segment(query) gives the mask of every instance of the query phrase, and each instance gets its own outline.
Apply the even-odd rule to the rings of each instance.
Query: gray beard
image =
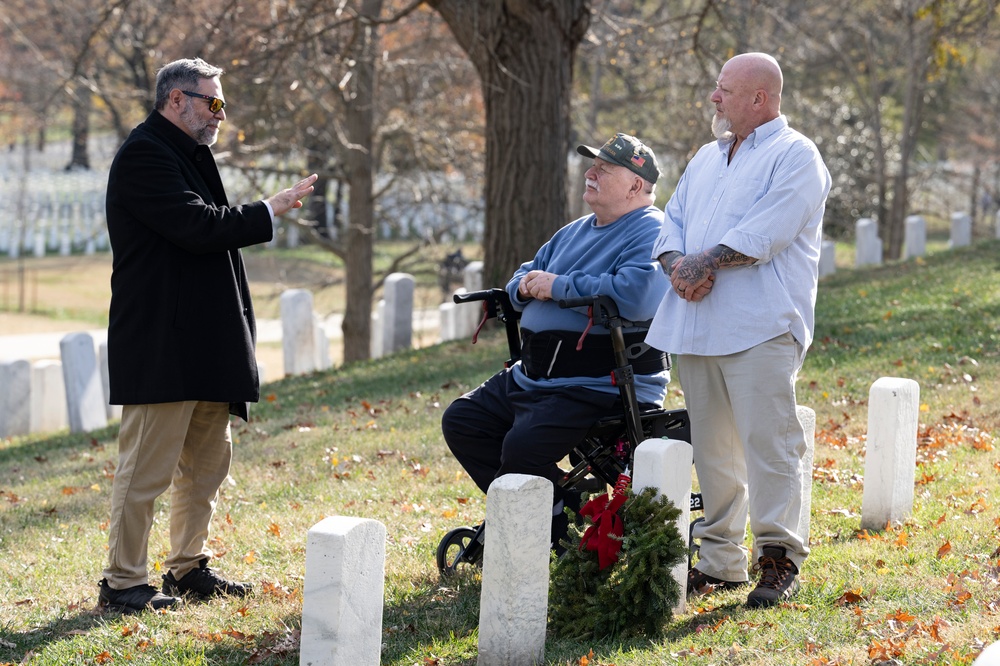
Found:
[[[729,119],[725,117],[720,117],[717,115],[712,118],[712,130],[713,134],[717,139],[726,140],[732,138],[731,123]]]
[[[193,135],[198,144],[211,146],[217,141],[217,134],[205,123],[198,118],[193,108],[190,98],[185,108],[180,115],[181,120]]]

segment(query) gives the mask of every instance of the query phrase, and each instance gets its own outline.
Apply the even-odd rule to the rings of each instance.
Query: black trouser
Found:
[[[605,416],[620,416],[623,412],[619,395],[575,387],[546,390],[524,390],[513,380],[513,371],[505,370],[492,377],[479,387],[457,399],[446,409],[442,418],[442,429],[446,442],[457,459],[484,493],[495,478],[510,473],[535,475],[550,479],[556,484],[564,472],[556,465],[578,445],[597,421]],[[554,503],[563,498],[557,485]]]

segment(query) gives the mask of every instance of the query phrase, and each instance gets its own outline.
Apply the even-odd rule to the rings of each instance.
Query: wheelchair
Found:
[[[609,486],[614,487],[621,474],[632,468],[634,448],[647,439],[664,437],[690,442],[690,424],[686,410],[639,410],[637,402],[632,369],[628,362],[623,328],[635,325],[621,317],[614,299],[603,294],[581,298],[560,300],[558,304],[562,308],[587,307],[592,325],[598,323],[609,330],[615,361],[612,378],[620,393],[623,410],[622,416],[605,417],[598,421],[569,455],[570,467],[557,483],[562,489],[580,492],[604,491]],[[442,578],[452,577],[463,567],[481,567],[486,534],[485,521],[476,527],[463,526],[452,529],[441,539],[436,552],[436,562]],[[483,317],[473,336],[473,344],[488,320],[495,319],[504,325],[510,357],[504,366],[508,368],[521,358],[520,314],[513,307],[508,294],[504,289],[495,288],[454,295],[455,303],[483,301]],[[694,512],[703,510],[701,493],[691,493],[690,510]],[[699,547],[689,538],[689,567]],[[693,535],[694,525],[704,519],[699,518],[691,522],[689,537]]]

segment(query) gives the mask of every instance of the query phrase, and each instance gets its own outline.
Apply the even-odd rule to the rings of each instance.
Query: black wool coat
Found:
[[[263,201],[230,207],[210,147],[198,144],[156,110],[127,137],[112,163],[107,190],[106,215],[113,255],[108,340],[111,404],[144,404],[198,400],[230,403],[230,412],[248,419],[248,403],[259,400],[259,379],[255,357],[256,325],[241,248],[271,240],[273,232],[270,213]]]

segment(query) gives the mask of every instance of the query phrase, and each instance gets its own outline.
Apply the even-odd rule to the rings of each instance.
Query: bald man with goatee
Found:
[[[757,584],[745,602],[752,608],[772,606],[792,596],[798,588],[797,576],[809,551],[800,524],[805,437],[796,415],[795,379],[813,336],[822,218],[832,180],[813,141],[792,129],[780,110],[783,79],[778,61],[765,53],[745,53],[724,63],[709,101],[716,107],[711,129],[716,139],[702,147],[688,165],[665,209],[664,222],[651,254],[669,277],[672,286],[662,300],[646,341],[655,347],[677,354],[677,370],[691,421],[695,467],[705,503],[705,521],[697,525],[693,536],[701,541],[700,559],[687,575],[688,596],[742,587],[749,583],[750,548],[745,544],[748,517],[753,536]]]

